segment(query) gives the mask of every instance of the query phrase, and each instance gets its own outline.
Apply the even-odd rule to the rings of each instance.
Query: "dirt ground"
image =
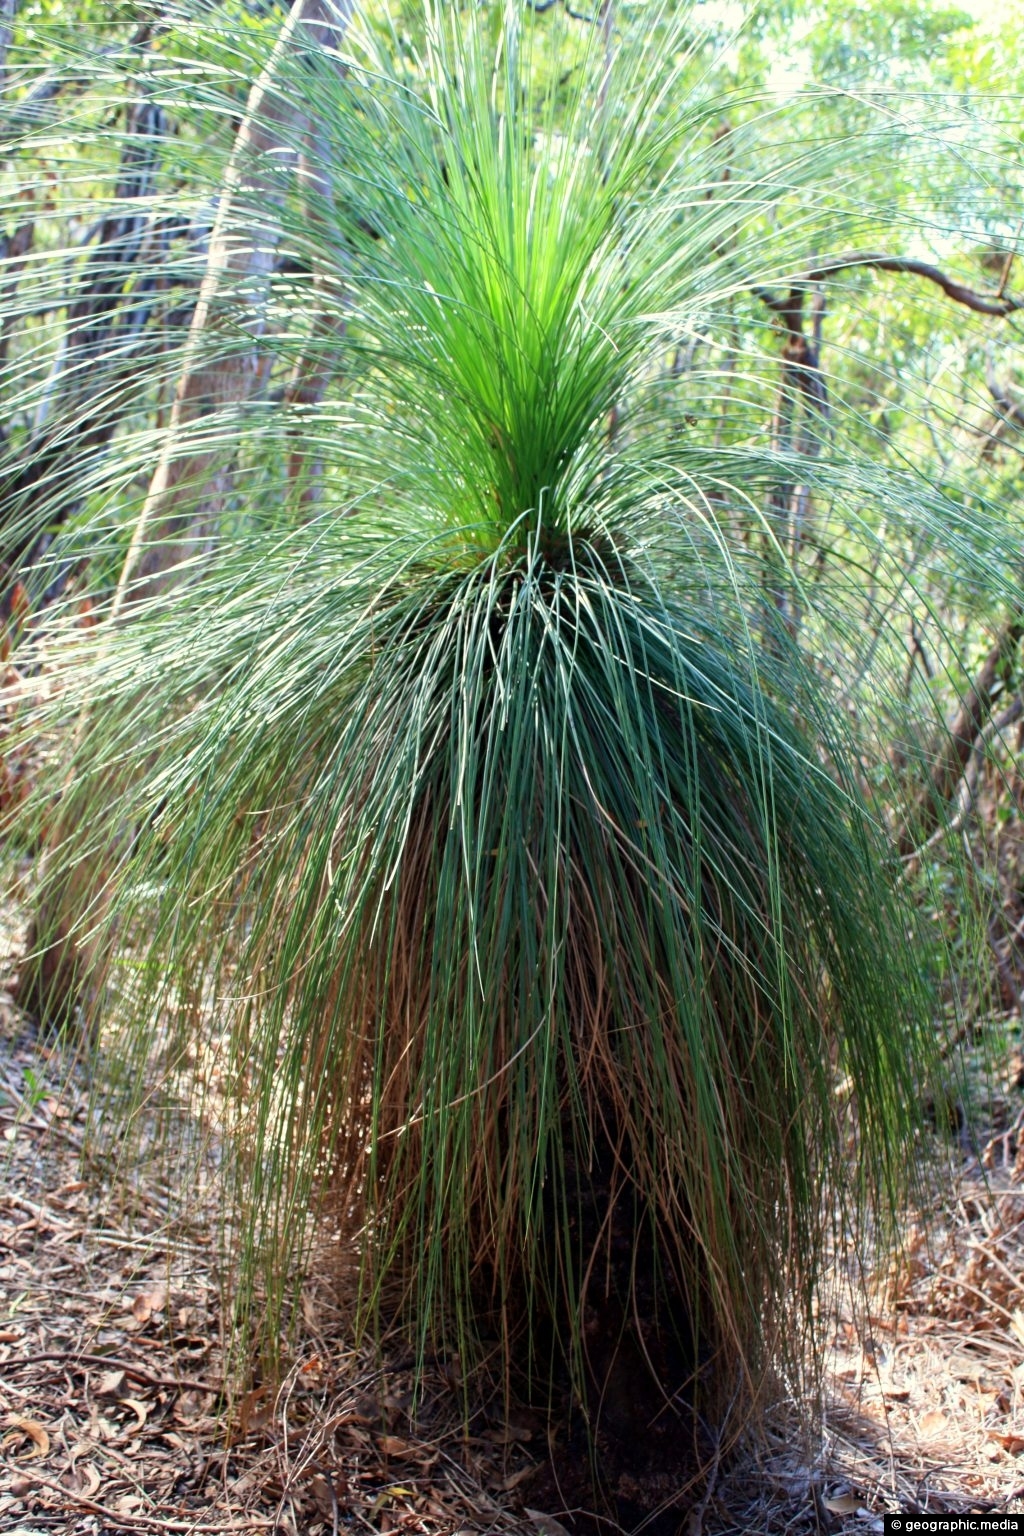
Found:
[[[116,1532],[280,1532],[284,1536],[336,1536],[341,1530],[450,1536],[497,1532],[566,1536],[575,1515],[546,1494],[543,1510],[530,1503],[549,1449],[537,1421],[462,1426],[450,1382],[430,1380],[414,1426],[410,1378],[399,1360],[386,1367],[353,1351],[328,1295],[309,1289],[291,1365],[278,1389],[226,1395],[216,1221],[195,1200],[184,1220],[157,1175],[138,1167],[127,1185],[85,1147],[86,1095],[37,1045],[10,1000],[0,993],[0,1530],[12,1536],[110,1536]],[[961,1146],[947,1208],[912,1238],[902,1265],[879,1280],[876,1303],[861,1324],[839,1323],[826,1369],[830,1405],[817,1443],[803,1444],[785,1402],[769,1418],[761,1444],[724,1457],[705,1486],[648,1521],[648,1530],[702,1536],[747,1532],[881,1532],[883,1511],[1024,1511],[1024,1097],[1016,1065],[1002,1084],[988,1141],[973,1151]]]

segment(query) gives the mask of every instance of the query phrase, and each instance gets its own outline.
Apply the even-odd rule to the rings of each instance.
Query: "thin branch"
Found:
[[[960,283],[933,264],[915,258],[890,256],[869,252],[851,252],[821,263],[803,274],[792,279],[790,299],[779,299],[760,287],[754,290],[756,296],[778,313],[783,314],[797,286],[814,284],[851,269],[864,268],[922,277],[938,286],[948,297],[976,312],[1002,317],[1024,308],[1024,297],[1003,292],[1003,287],[994,295],[981,293]]]
[[[60,1496],[64,1501],[68,1501],[101,1517],[107,1529],[114,1530],[117,1526],[178,1533],[193,1536],[197,1529],[196,1519],[166,1519],[140,1513],[126,1513],[112,1510],[106,1506],[68,1488],[65,1483],[55,1481],[32,1469],[28,1473],[34,1484]],[[230,1521],[205,1526],[206,1531],[212,1534],[226,1532],[250,1532],[257,1529],[271,1529],[272,1520],[247,1514],[243,1521]]]
[[[175,1378],[156,1375],[138,1366],[113,1356],[71,1350],[43,1352],[15,1358],[4,1362],[4,1370],[19,1369],[41,1363],[59,1363],[70,1369],[92,1367],[121,1372],[131,1380],[152,1388],[182,1391],[191,1390],[216,1395],[223,1391],[223,1387],[189,1378]]]

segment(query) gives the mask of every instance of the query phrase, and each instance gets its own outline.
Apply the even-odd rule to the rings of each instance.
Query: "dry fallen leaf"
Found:
[[[43,1458],[49,1453],[50,1441],[47,1430],[39,1422],[29,1418],[14,1415],[9,1419],[10,1431],[3,1436],[2,1446],[6,1447],[26,1438],[31,1441],[34,1448],[30,1453],[30,1459]]]
[[[266,1387],[260,1387],[251,1390],[245,1394],[239,1405],[238,1424],[239,1432],[243,1438],[266,1427],[272,1417],[273,1407]],[[183,1394],[183,1398],[192,1394]]]
[[[150,1410],[148,1405],[136,1399],[130,1397],[126,1397],[122,1399],[124,1406],[131,1408],[135,1414],[137,1422],[125,1430],[125,1435],[135,1433],[145,1425]]]
[[[331,1428],[353,1425],[364,1426],[371,1426],[375,1421],[375,1417],[371,1414],[354,1409],[350,1409],[342,1412],[333,1417],[328,1423]]]
[[[16,1415],[8,1419],[9,1431],[3,1438],[3,1445],[13,1445],[28,1438],[35,1447],[29,1454],[31,1461],[40,1456],[49,1456],[49,1435],[37,1419],[24,1419]]]
[[[948,1419],[944,1412],[936,1409],[925,1412],[920,1418],[918,1425],[919,1432],[923,1438],[931,1438],[941,1434],[948,1429]]]
[[[92,1500],[99,1491],[101,1486],[101,1478],[93,1463],[86,1461],[76,1461],[71,1473],[66,1475],[72,1478],[72,1491]]]
[[[823,1499],[824,1508],[831,1513],[838,1515],[852,1514],[862,1507],[863,1501],[862,1497],[852,1493],[847,1493]]]
[[[161,1312],[165,1309],[167,1301],[167,1292],[165,1287],[157,1287],[148,1292],[143,1292],[136,1295],[131,1304],[131,1311],[137,1322],[142,1323],[148,1322],[153,1315]]]
[[[383,1434],[377,1437],[377,1445],[382,1455],[386,1457],[407,1458],[414,1449],[411,1443],[397,1436]]]
[[[1010,1454],[1017,1455],[1024,1451],[1024,1437],[1008,1433],[991,1432],[989,1438]]]

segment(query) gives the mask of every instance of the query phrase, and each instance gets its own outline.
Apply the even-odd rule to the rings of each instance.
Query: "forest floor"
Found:
[[[551,1441],[537,1416],[488,1414],[465,1426],[458,1387],[441,1370],[427,1380],[413,1418],[412,1374],[397,1352],[386,1360],[353,1349],[331,1277],[308,1284],[287,1370],[275,1385],[232,1394],[225,1351],[219,1212],[213,1198],[175,1199],[160,1159],[135,1163],[127,1180],[89,1136],[86,1077],[43,1048],[8,992],[0,990],[0,1530],[4,1536],[257,1533],[285,1536],[399,1536],[614,1536],[615,1523],[585,1519],[558,1499],[558,1468],[574,1488],[569,1447]],[[948,1179],[896,1265],[868,1280],[856,1314],[841,1313],[824,1363],[826,1411],[812,1442],[784,1397],[766,1414],[761,1435],[724,1454],[704,1482],[651,1513],[639,1528],[647,1536],[846,1536],[883,1530],[883,1513],[1016,1513],[1024,1511],[1024,1077],[1018,1013],[987,1026],[993,1071],[951,1156]],[[11,923],[0,909],[0,950],[11,953]],[[1012,908],[1013,933],[1024,931],[1018,906]],[[1016,863],[1011,889],[1024,897]]]
[[[232,1398],[225,1393],[217,1224],[198,1198],[178,1217],[158,1174],[138,1165],[126,1187],[84,1148],[87,1102],[83,1087],[39,1047],[9,999],[0,993],[0,1526],[10,1536],[273,1532],[286,1536],[335,1536],[341,1531],[566,1536],[576,1522],[548,1493],[540,1510],[529,1497],[549,1450],[541,1423],[529,1420],[463,1427],[451,1382],[429,1382],[415,1425],[410,1418],[411,1378],[398,1360],[389,1368],[353,1352],[328,1286],[308,1290],[293,1358],[280,1386]],[[709,1483],[648,1522],[648,1530],[703,1536],[764,1532],[881,1532],[883,1511],[975,1512],[1024,1510],[1024,1072],[1015,1060],[989,1115],[996,1129],[974,1156],[961,1150],[958,1179],[939,1221],[913,1235],[902,1264],[880,1279],[876,1315],[838,1325],[827,1366],[828,1412],[816,1445],[802,1443],[791,1409],[769,1414],[761,1443],[722,1458]]]

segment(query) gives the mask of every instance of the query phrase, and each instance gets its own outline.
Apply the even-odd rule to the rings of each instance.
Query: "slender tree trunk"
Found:
[[[794,285],[782,300],[761,289],[757,294],[779,318],[786,334],[782,352],[782,376],[772,424],[773,451],[812,463],[820,454],[823,437],[828,428],[829,408],[827,389],[820,365],[821,330],[825,306],[824,290],[816,292],[812,309],[812,338],[805,335],[805,285]],[[768,518],[777,543],[777,551],[778,583],[772,599],[788,631],[795,635],[802,623],[797,582],[788,579],[806,541],[812,502],[810,484],[784,481],[775,486],[769,497]]]
[[[16,573],[33,562],[43,537],[74,513],[81,499],[90,460],[108,446],[129,403],[135,402],[133,383],[140,337],[150,320],[154,299],[138,265],[152,221],[146,204],[154,189],[166,125],[163,109],[144,96],[126,107],[125,136],[113,210],[103,219],[68,304],[66,330],[43,395],[38,402],[28,445],[17,453],[0,458],[0,503],[3,507],[0,549],[4,562]],[[8,265],[2,294],[7,312],[0,330],[0,367],[4,362],[18,313],[14,301],[16,280],[35,236],[31,222],[19,229],[7,244]],[[60,411],[52,410],[52,398],[59,393]]]
[[[275,262],[278,234],[270,230],[248,231],[238,229],[238,193],[244,172],[252,199],[270,210],[281,206],[281,167],[299,170],[300,156],[295,145],[303,130],[311,131],[302,106],[274,95],[274,79],[289,48],[303,40],[314,47],[339,46],[350,19],[353,0],[295,0],[264,70],[252,88],[225,175],[218,212],[210,240],[207,266],[189,333],[164,445],[136,525],[115,598],[112,618],[117,619],[131,583],[144,595],[167,586],[201,546],[214,536],[230,473],[223,450],[182,451],[182,438],[188,424],[217,407],[245,404],[266,379],[258,342],[265,329],[266,284]],[[208,335],[217,329],[217,302],[228,282],[242,284],[252,294],[250,315],[244,325],[254,345],[225,352],[208,346]]]
[[[1005,622],[966,693],[962,697],[956,717],[949,729],[932,747],[933,765],[913,823],[904,828],[900,838],[900,853],[908,859],[936,832],[968,766],[975,748],[991,717],[1000,675],[1009,664],[1024,637],[1024,622],[1018,613]]]
[[[241,229],[237,204],[243,171],[264,212],[280,206],[280,167],[299,164],[295,145],[308,126],[302,105],[274,97],[274,79],[288,48],[300,43],[322,48],[340,45],[351,13],[352,0],[295,0],[266,67],[251,89],[226,172],[208,250],[206,269],[190,327],[162,450],[133,533],[106,623],[120,622],[129,592],[154,592],[179,579],[198,543],[213,536],[231,480],[230,458],[205,448],[188,450],[186,427],[207,412],[250,400],[265,378],[265,362],[258,344],[264,330],[266,281],[275,260],[274,229]],[[71,1021],[79,1004],[91,1015],[89,992],[98,973],[96,939],[82,937],[99,931],[105,912],[110,866],[119,852],[115,846],[68,869],[61,865],[60,850],[66,831],[58,815],[43,864],[39,902],[29,931],[19,987],[19,1002],[28,1011],[51,1022]],[[247,324],[252,346],[229,348],[209,346],[209,333],[215,333],[217,302],[226,283],[244,281],[253,309]],[[318,382],[309,382],[310,399],[317,398]]]

